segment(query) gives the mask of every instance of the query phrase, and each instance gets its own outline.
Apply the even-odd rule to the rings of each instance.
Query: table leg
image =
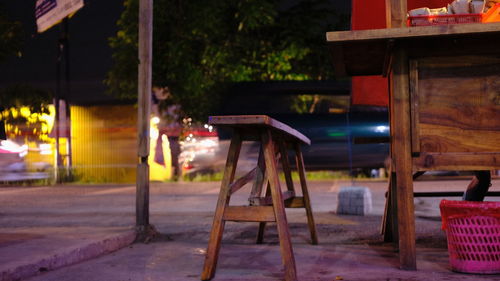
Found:
[[[410,110],[409,75],[408,57],[406,52],[403,48],[399,48],[394,52],[393,65],[391,102],[393,126],[391,129],[393,138],[391,140],[394,169],[396,176],[396,185],[392,190],[397,190],[395,196],[397,203],[397,224],[399,236],[400,265],[401,269],[416,270],[415,224],[413,194],[412,168],[411,147],[411,127]]]

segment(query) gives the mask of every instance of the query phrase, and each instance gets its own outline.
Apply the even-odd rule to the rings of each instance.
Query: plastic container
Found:
[[[497,3],[496,5],[489,9],[487,13],[471,14],[464,14],[442,15],[420,16],[409,16],[407,22],[407,26],[419,26],[442,25],[452,24],[469,23],[477,23],[500,22],[500,3]]]
[[[478,23],[482,22],[482,14],[462,14],[460,15],[443,15],[421,16],[414,16],[408,17],[408,26],[420,26],[441,25],[453,24],[466,23]]]
[[[448,244],[449,257],[451,269],[458,272],[481,274],[500,274],[500,202],[483,202],[461,201],[442,200],[440,205],[442,220],[442,227],[446,232]]]

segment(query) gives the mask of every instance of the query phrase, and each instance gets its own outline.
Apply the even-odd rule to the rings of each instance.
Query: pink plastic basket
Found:
[[[500,273],[500,202],[480,202],[460,201],[442,200],[440,205],[443,227],[447,234],[448,248],[450,259],[450,266],[453,271],[469,273],[484,274],[496,274]]]

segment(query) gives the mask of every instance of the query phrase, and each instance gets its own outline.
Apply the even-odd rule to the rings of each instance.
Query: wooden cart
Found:
[[[392,166],[388,204],[386,237],[399,241],[400,265],[402,269],[416,270],[415,228],[412,172],[434,170],[487,170],[500,168],[500,23],[481,23],[412,27],[406,27],[406,0],[387,0],[389,25],[394,28],[372,30],[327,32],[327,41],[331,47],[335,70],[338,75],[382,75],[390,77],[390,113]]]

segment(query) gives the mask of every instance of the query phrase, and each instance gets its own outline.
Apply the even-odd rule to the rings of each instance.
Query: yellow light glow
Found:
[[[151,118],[151,122],[154,124],[159,124],[160,122],[160,118],[155,116]]]

